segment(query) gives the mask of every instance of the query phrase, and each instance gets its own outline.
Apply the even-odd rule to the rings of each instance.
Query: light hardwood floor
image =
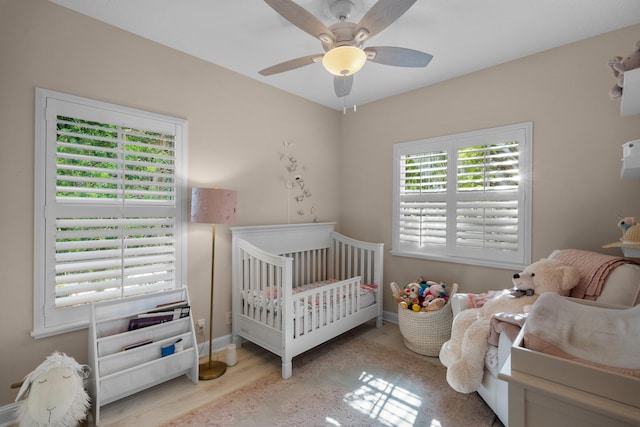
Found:
[[[269,372],[281,372],[281,359],[271,353],[251,343],[246,343],[237,350],[237,365],[228,368],[224,375],[216,379],[208,381],[199,381],[196,386],[185,375],[105,406],[101,410],[100,427],[132,426],[143,427],[160,425],[192,410],[212,400],[253,382]],[[407,352],[412,353],[403,345],[397,324],[386,322],[382,328],[376,328],[372,322],[357,328],[358,333],[386,345],[390,345]],[[422,356],[427,363],[440,364],[437,358]],[[221,352],[214,355],[224,361],[225,354]],[[502,427],[501,423],[497,420],[493,427]],[[293,370],[295,375],[295,359],[293,360]]]

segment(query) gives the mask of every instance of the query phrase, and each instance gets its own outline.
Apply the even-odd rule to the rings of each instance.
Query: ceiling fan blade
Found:
[[[417,0],[380,0],[371,7],[371,8],[363,17],[356,27],[354,34],[362,34],[362,40],[366,38],[371,38],[395,21],[407,11]],[[365,29],[366,32],[360,30]]]
[[[324,42],[330,41],[325,37],[321,38],[322,34],[326,34],[330,39],[335,40],[335,35],[326,25],[305,9],[290,0],[266,0],[264,1],[279,14],[293,24],[304,31],[316,38],[320,38]]]
[[[349,95],[350,92],[353,85],[353,74],[348,76],[334,76],[334,89],[337,97],[343,97]]]
[[[389,47],[379,46],[377,47],[368,47],[364,49],[368,60],[374,62],[387,65],[406,67],[424,67],[430,62],[433,57],[432,55],[419,51],[411,49],[398,47]]]
[[[297,58],[280,63],[264,69],[258,72],[263,76],[267,76],[288,71],[308,65],[321,61],[323,56],[322,54],[316,54]]]

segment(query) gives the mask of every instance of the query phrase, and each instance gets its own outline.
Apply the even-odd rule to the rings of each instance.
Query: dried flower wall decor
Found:
[[[310,190],[305,182],[303,174],[308,171],[306,165],[299,165],[298,160],[293,156],[292,152],[293,142],[289,141],[282,141],[283,149],[280,155],[280,160],[284,167],[285,171],[285,187],[287,191],[287,223],[290,223],[291,202],[294,202],[294,208],[297,215],[301,217],[308,215],[311,217],[311,222],[317,222],[317,218],[315,215],[315,207],[310,199],[312,195]]]

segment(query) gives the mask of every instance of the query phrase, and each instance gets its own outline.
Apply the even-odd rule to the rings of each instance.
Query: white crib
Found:
[[[232,227],[232,303],[233,319],[232,326],[234,343],[239,346],[244,338],[282,357],[282,376],[285,380],[292,375],[292,358],[371,319],[377,318],[376,327],[382,327],[383,285],[383,244],[364,242],[349,238],[334,231],[334,223],[312,223],[283,225]]]

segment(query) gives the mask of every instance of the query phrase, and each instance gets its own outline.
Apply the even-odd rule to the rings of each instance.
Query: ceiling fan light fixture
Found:
[[[341,46],[330,50],[323,56],[322,63],[326,70],[335,75],[340,76],[346,76],[354,74],[362,68],[367,59],[367,55],[362,49],[352,46]]]

